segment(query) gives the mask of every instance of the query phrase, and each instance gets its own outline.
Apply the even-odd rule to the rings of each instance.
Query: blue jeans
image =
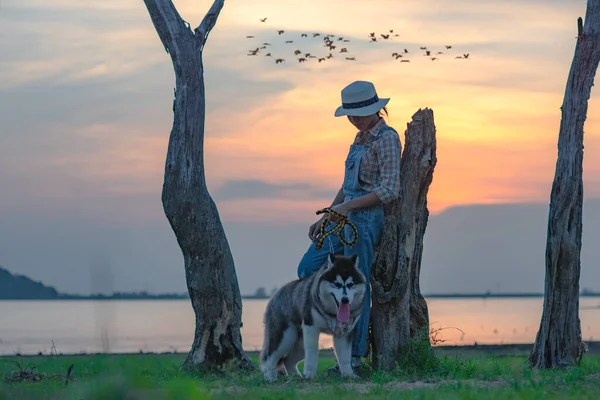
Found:
[[[370,273],[374,258],[375,250],[380,243],[383,225],[383,210],[380,206],[371,208],[354,211],[349,213],[348,218],[356,227],[358,232],[358,242],[352,247],[346,247],[340,241],[336,234],[329,235],[325,240],[321,249],[317,251],[315,241],[311,244],[299,263],[297,272],[300,279],[306,278],[325,264],[331,249],[336,254],[348,256],[358,253],[359,257],[359,268],[366,278],[367,288],[365,296],[364,311],[354,330],[352,353],[353,357],[364,357],[367,351],[366,346],[370,316],[371,295],[370,290]],[[346,226],[344,230],[344,239],[350,242],[353,238],[353,233],[350,227]],[[327,230],[331,229],[333,225],[329,224]]]

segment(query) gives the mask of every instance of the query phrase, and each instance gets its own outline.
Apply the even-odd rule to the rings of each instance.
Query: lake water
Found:
[[[25,354],[49,353],[53,351],[64,354],[102,352],[114,353],[188,351],[193,340],[194,324],[194,314],[189,301],[185,300],[147,301],[0,301],[0,354],[7,355],[18,353]],[[533,343],[539,326],[543,302],[543,298],[496,298],[492,299],[428,299],[432,328],[442,328],[437,335],[449,345],[515,343]],[[260,350],[263,335],[262,317],[267,300],[243,300],[243,347],[247,350]],[[600,298],[580,298],[580,316],[584,341],[600,337]],[[320,348],[330,348],[332,344],[329,336],[321,335]]]

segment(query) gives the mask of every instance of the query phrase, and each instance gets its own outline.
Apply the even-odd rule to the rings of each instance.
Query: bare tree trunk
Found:
[[[426,108],[415,113],[405,132],[405,146],[402,156],[401,168],[402,184],[400,198],[386,206],[382,239],[377,258],[372,270],[371,276],[373,304],[371,313],[373,362],[375,368],[387,371],[392,370],[401,356],[405,354],[411,335],[411,330],[428,328],[428,315],[426,302],[420,292],[419,285],[420,265],[423,246],[423,237],[426,227],[428,215],[427,206],[427,193],[433,178],[434,169],[437,162],[435,129],[433,111]]]
[[[196,319],[195,337],[190,351],[183,365],[183,369],[215,370],[232,361],[237,362],[243,367],[255,368],[254,364],[247,358],[242,348],[240,329],[241,325],[242,303],[233,259],[216,206],[206,187],[203,152],[205,117],[205,91],[203,71],[202,52],[209,33],[216,23],[219,14],[224,4],[224,0],[216,0],[198,27],[192,32],[179,15],[171,0],[144,0],[152,21],[161,41],[172,60],[176,81],[174,105],[174,119],[170,136],[166,160],[162,199],[165,214],[175,234],[183,255],[188,289]]]
[[[421,264],[423,249],[423,239],[428,221],[429,213],[427,206],[427,199],[424,197],[423,202],[419,203],[420,209],[417,210],[417,218],[415,225],[417,229],[415,247],[410,267],[410,282],[411,286],[410,309],[410,335],[411,339],[419,338],[430,343],[430,329],[428,309],[427,303],[420,290],[420,278]],[[433,153],[435,157],[435,153],[435,141],[433,147]],[[436,160],[434,156],[435,161],[432,170],[435,166]]]
[[[540,326],[533,349],[529,357],[529,364],[539,368],[551,368],[568,366],[578,362],[583,354],[583,344],[581,340],[581,326],[579,318],[579,293],[583,190],[582,172],[583,168],[583,128],[587,113],[588,101],[600,58],[598,39],[600,32],[600,0],[588,0],[584,30],[580,17],[578,21],[579,37],[567,83],[563,104],[561,108],[562,116],[558,141],[558,156],[551,194],[547,235],[546,256],[545,297]]]

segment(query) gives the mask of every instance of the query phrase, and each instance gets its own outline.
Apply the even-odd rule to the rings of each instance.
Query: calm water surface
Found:
[[[162,301],[0,301],[0,354],[5,355],[18,353],[25,354],[50,353],[55,345],[57,353],[104,352],[118,353],[125,352],[143,352],[187,351],[192,343],[194,328],[194,313],[188,300],[166,300]],[[432,329],[439,329],[438,338],[445,340],[445,344],[460,344],[533,343],[539,326],[543,302],[543,298],[513,298],[509,299],[428,299]],[[263,332],[262,317],[267,300],[244,300],[242,337],[245,350],[260,350]],[[580,316],[584,341],[600,337],[600,298],[580,298]],[[321,348],[332,347],[331,337],[322,334],[320,342]]]

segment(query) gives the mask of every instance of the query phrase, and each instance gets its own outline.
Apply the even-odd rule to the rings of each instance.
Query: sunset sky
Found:
[[[433,214],[452,206],[487,203],[548,203],[555,165],[560,109],[576,42],[576,17],[585,17],[586,0],[382,0],[375,3],[357,0],[227,0],[204,51],[207,105],[205,155],[208,187],[231,234],[235,223],[250,223],[262,226],[294,224],[305,226],[293,251],[296,260],[308,244],[305,231],[315,218],[315,210],[329,205],[342,181],[343,162],[355,131],[345,118],[333,118],[341,88],[357,79],[373,81],[381,97],[390,97],[388,123],[399,131],[403,142],[406,124],[417,109],[429,106],[435,113],[438,162],[428,200]],[[0,8],[0,265],[72,292],[89,290],[89,260],[94,252],[107,252],[120,290],[182,290],[183,266],[160,202],[175,80],[171,60],[160,42],[142,0],[2,0]],[[585,161],[584,161],[585,198],[600,198],[600,102],[593,91],[585,127]],[[322,37],[312,38],[312,32],[329,33],[351,39],[333,51],[334,59],[298,64],[292,50],[326,55]],[[208,0],[173,1],[183,18],[195,28],[212,3]],[[124,271],[142,271],[151,263],[158,273],[156,280],[141,284]],[[269,50],[275,56],[287,59],[281,65],[261,52],[254,58],[246,55],[263,42],[273,43]],[[387,33],[391,29],[400,36],[369,44],[368,32]],[[411,63],[400,63],[390,53],[408,48]],[[445,51],[435,62],[422,55],[421,45],[433,51]],[[161,247],[161,242],[169,250],[158,256],[148,256],[148,248]],[[336,51],[345,45],[356,61],[347,61]],[[244,255],[232,248],[237,265]],[[455,59],[455,55],[470,54],[468,59]],[[295,275],[295,264],[287,267]]]

